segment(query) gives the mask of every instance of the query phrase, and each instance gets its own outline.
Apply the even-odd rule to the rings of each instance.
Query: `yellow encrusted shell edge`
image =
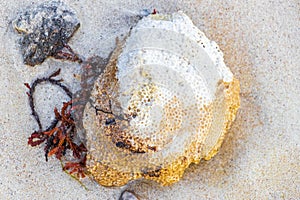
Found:
[[[88,172],[93,175],[94,179],[100,184],[104,186],[120,186],[125,185],[128,181],[137,179],[142,177],[146,179],[153,180],[160,183],[162,185],[169,185],[178,181],[182,177],[185,170],[191,163],[198,163],[202,158],[194,158],[187,156],[181,156],[170,165],[157,171],[149,172],[145,174],[141,172],[132,174],[128,173],[120,172],[115,169],[109,167],[99,163],[96,163],[95,165],[88,167]],[[204,158],[206,160],[211,159],[219,150],[221,146],[226,134],[235,118],[237,110],[240,106],[240,85],[238,80],[234,78],[232,82],[223,82],[225,89],[225,101],[227,110],[226,111],[226,126],[221,136],[218,140],[216,144]],[[197,145],[197,143],[193,142],[190,147],[190,151],[192,149],[196,150],[199,148],[193,146]],[[193,152],[186,152],[186,155],[193,155]],[[88,154],[89,161],[94,159]]]

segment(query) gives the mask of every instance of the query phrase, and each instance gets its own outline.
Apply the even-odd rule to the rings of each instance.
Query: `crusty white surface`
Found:
[[[72,63],[62,63],[49,58],[43,65],[33,68],[24,66],[16,42],[17,36],[9,26],[9,22],[25,7],[30,5],[32,1],[28,0],[11,2],[7,0],[1,0],[0,15],[0,62],[0,114],[0,199],[117,199],[124,188],[132,190],[143,199],[300,199],[299,161],[300,153],[300,103],[300,70],[299,31],[300,23],[299,4],[298,0],[276,1],[267,0],[231,1],[212,1],[208,0],[192,1],[146,1],[135,0],[131,1],[112,0],[108,1],[64,1],[76,11],[81,22],[81,26],[70,42],[74,50],[87,57],[94,55],[106,56],[115,47],[115,37],[125,35],[135,18],[133,16],[145,8],[155,8],[161,12],[172,12],[182,9],[205,34],[208,38],[217,42],[224,54],[226,64],[241,83],[242,103],[236,121],[219,154],[210,161],[191,166],[185,173],[181,181],[169,187],[162,187],[154,183],[137,181],[120,188],[107,188],[99,186],[95,183],[87,181],[88,192],[62,171],[59,162],[52,158],[46,163],[41,148],[34,148],[27,146],[27,138],[37,127],[35,121],[29,115],[30,111],[23,83],[52,72],[60,66],[66,83],[74,88],[78,85],[72,75],[78,71],[79,66]],[[40,97],[48,103],[41,110],[45,116],[52,113],[52,101],[49,96],[56,93],[56,88],[49,88],[48,93],[40,93]],[[43,1],[34,1],[35,4]]]

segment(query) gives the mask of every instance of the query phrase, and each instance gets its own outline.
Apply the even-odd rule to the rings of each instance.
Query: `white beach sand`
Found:
[[[190,166],[186,171],[182,180],[171,186],[163,187],[155,183],[143,181],[135,181],[119,188],[106,188],[88,180],[83,181],[89,190],[85,190],[80,184],[61,170],[60,163],[52,157],[46,163],[43,152],[43,147],[31,147],[27,145],[27,138],[38,127],[31,115],[25,88],[23,83],[32,81],[37,77],[48,75],[56,69],[62,68],[64,83],[75,89],[78,84],[72,75],[78,72],[80,66],[77,64],[48,59],[41,65],[33,68],[23,64],[17,41],[18,36],[11,28],[10,21],[28,6],[44,2],[30,0],[16,1],[0,0],[0,64],[0,194],[0,199],[117,199],[123,190],[128,189],[138,194],[141,199],[300,199],[300,57],[300,2],[296,0],[251,0],[245,1],[177,0],[172,3],[166,0],[156,1],[133,0],[129,1],[113,0],[107,1],[85,0],[65,0],[66,4],[76,11],[81,26],[69,43],[76,52],[87,57],[98,55],[106,57],[115,46],[115,38],[126,34],[133,23],[132,17],[143,9],[156,9],[162,13],[183,10],[208,37],[218,43],[224,54],[226,64],[240,81],[241,87],[241,106],[236,120],[218,155],[209,161]],[[39,108],[42,116],[51,116],[54,100],[51,96],[56,95],[57,89],[51,87],[40,91],[43,106]],[[44,123],[50,120],[44,117]]]

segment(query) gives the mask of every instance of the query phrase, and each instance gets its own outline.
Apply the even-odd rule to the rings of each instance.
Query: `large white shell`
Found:
[[[201,158],[210,159],[218,150],[239,106],[239,84],[223,61],[223,56],[215,42],[208,40],[205,36],[184,13],[179,12],[171,15],[151,15],[142,19],[131,31],[125,42],[119,45],[115,51],[105,71],[96,82],[92,95],[93,105],[88,105],[85,112],[84,125],[87,131],[87,145],[89,150],[88,161],[88,169],[99,183],[107,186],[124,184],[130,180],[142,177],[155,180],[165,185],[178,181],[189,164],[199,162]]]

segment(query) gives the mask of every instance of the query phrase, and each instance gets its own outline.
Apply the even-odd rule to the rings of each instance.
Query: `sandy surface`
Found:
[[[145,8],[155,8],[161,12],[172,12],[180,9],[190,16],[196,25],[211,39],[216,41],[224,53],[225,61],[241,83],[241,107],[236,120],[219,154],[210,161],[190,166],[181,181],[171,186],[163,187],[151,182],[136,181],[120,188],[105,188],[89,180],[85,181],[88,191],[62,171],[59,162],[52,158],[46,163],[41,147],[33,148],[27,145],[27,138],[37,127],[36,123],[30,115],[30,111],[23,83],[48,74],[60,67],[64,75],[65,83],[75,90],[79,83],[72,76],[81,68],[77,64],[48,59],[41,65],[33,68],[23,65],[17,42],[18,36],[12,31],[9,22],[27,6],[43,2],[27,0],[13,2],[6,0],[0,0],[0,34],[1,38],[0,49],[0,114],[0,199],[117,199],[124,189],[134,190],[142,199],[300,199],[300,102],[300,47],[300,4],[298,0],[275,1],[271,0],[225,1],[200,0],[194,1],[148,1],[133,0],[129,1],[113,0],[108,1],[80,0],[74,1],[70,0],[64,1],[76,11],[82,25],[75,34],[70,43],[75,50],[86,57],[96,55],[107,56],[114,47],[116,37],[126,34],[133,23],[133,16]],[[47,124],[54,104],[60,105],[53,97],[57,92],[57,88],[40,88],[39,94],[43,104],[39,107],[39,111],[44,117],[42,121]],[[61,92],[61,98],[65,98]]]

